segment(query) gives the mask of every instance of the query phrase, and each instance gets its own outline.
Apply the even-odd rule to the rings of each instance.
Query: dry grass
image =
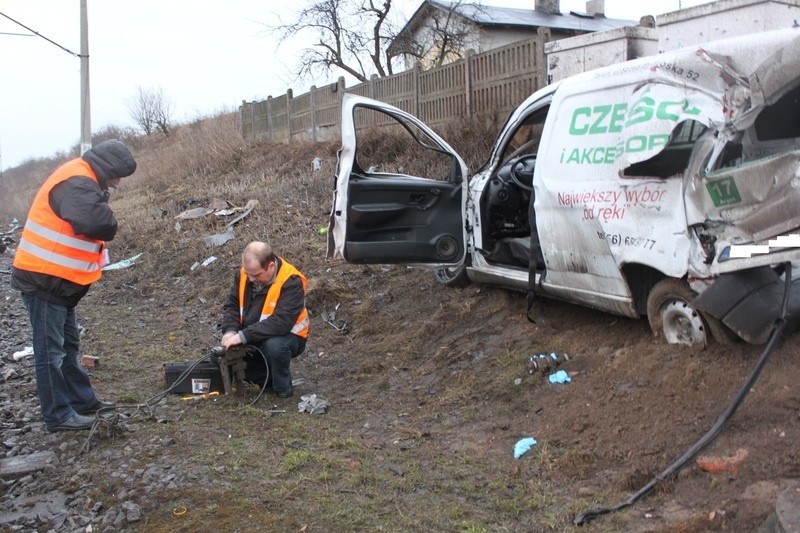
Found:
[[[557,529],[566,525],[563,496],[550,496],[553,487],[540,477],[539,465],[533,459],[509,466],[507,454],[496,455],[497,438],[507,450],[518,434],[501,421],[486,420],[486,389],[507,409],[523,408],[530,398],[516,398],[499,384],[511,381],[523,358],[521,348],[509,342],[490,358],[486,346],[463,346],[462,334],[484,339],[506,319],[495,310],[520,299],[494,291],[452,291],[435,284],[428,274],[399,267],[333,265],[325,262],[325,237],[317,230],[326,226],[338,144],[245,144],[239,137],[235,116],[226,115],[178,128],[171,137],[131,141],[140,169],[112,194],[111,202],[121,228],[111,247],[113,260],[144,253],[134,268],[107,273],[80,305],[81,321],[88,329],[83,346],[104,361],[94,380],[103,395],[120,401],[143,402],[163,389],[163,362],[198,359],[217,340],[219,311],[244,242],[264,238],[308,275],[314,288],[308,296],[314,330],[305,356],[297,361],[297,373],[309,381],[297,391],[321,393],[333,402],[334,410],[324,416],[297,415],[294,400],[267,399],[287,409],[286,415],[272,416],[228,398],[188,406],[171,397],[170,402],[185,410],[178,423],[142,425],[126,444],[170,437],[178,442],[156,458],[143,449],[134,453],[142,462],[158,461],[213,472],[214,483],[149,493],[144,506],[146,531],[196,531],[224,523],[226,530],[325,531],[483,531],[516,530],[521,522]],[[207,205],[216,197],[239,207],[251,199],[259,200],[256,209],[235,227],[236,240],[217,248],[205,248],[202,237],[225,230],[225,219],[213,216],[176,223],[175,216],[187,208]],[[114,505],[117,479],[102,465],[87,466],[106,505]],[[354,327],[345,335],[320,320],[322,310],[334,310]],[[388,137],[379,148],[403,158],[404,145]],[[220,259],[207,268],[189,268],[213,254]],[[23,203],[26,192],[17,199],[3,197],[3,208]],[[190,512],[177,518],[169,510],[185,506]],[[483,130],[464,128],[459,141],[466,144],[468,133]],[[321,171],[311,170],[314,157],[322,159]],[[443,325],[464,322],[459,333]],[[483,317],[481,324],[467,324],[475,316]],[[126,446],[110,440],[101,446]]]

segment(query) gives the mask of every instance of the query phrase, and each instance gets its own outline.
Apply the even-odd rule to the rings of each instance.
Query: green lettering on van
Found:
[[[733,177],[728,177],[707,182],[706,187],[710,197],[715,207],[722,207],[731,205],[741,203],[741,197]]]
[[[579,116],[584,115],[582,116],[590,117],[592,113],[591,107],[582,107],[576,109],[573,113],[572,120],[570,125],[569,132],[572,135],[583,135],[587,133],[589,129],[588,121],[583,127],[578,127],[576,123]]]

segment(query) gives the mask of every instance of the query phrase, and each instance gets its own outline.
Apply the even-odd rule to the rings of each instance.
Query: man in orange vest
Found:
[[[226,349],[239,344],[245,344],[258,348],[261,354],[249,350],[246,358],[245,380],[263,386],[271,381],[273,391],[280,399],[293,396],[293,389],[290,368],[291,359],[304,352],[308,336],[309,319],[305,304],[306,278],[300,271],[282,258],[275,255],[270,246],[263,242],[251,242],[245,248],[242,255],[241,268],[237,271],[228,297],[223,308],[221,345]]]
[[[104,243],[113,239],[117,231],[117,222],[108,204],[109,187],[115,188],[123,177],[131,175],[136,170],[136,162],[127,147],[120,141],[109,139],[56,169],[41,186],[32,203],[13,262],[11,285],[20,291],[31,321],[37,390],[44,422],[49,431],[91,429],[98,411],[116,408],[115,403],[99,401],[92,387],[87,373],[78,362],[80,347],[75,307],[94,282],[100,279],[102,265],[108,261]]]

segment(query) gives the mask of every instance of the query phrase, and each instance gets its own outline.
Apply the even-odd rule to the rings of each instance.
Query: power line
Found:
[[[48,38],[25,25],[9,16],[4,13],[0,12],[0,15],[6,18],[16,24],[24,28],[30,32],[34,35],[42,38],[61,49],[72,55],[76,57],[81,57],[80,55],[75,53],[63,46]]]

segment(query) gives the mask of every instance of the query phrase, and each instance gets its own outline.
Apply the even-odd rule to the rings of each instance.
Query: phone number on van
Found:
[[[597,232],[598,238],[602,240],[606,240],[609,244],[617,246],[622,245],[632,247],[641,247],[649,250],[653,249],[656,241],[648,238],[623,235],[616,233]]]

